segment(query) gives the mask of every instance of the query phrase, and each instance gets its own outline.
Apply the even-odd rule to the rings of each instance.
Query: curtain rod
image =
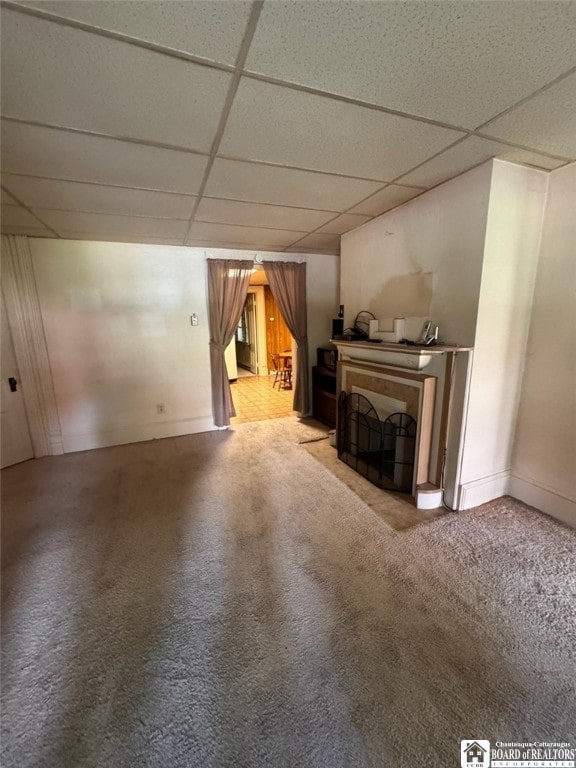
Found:
[[[277,260],[274,259],[268,259],[264,260],[260,254],[254,254],[254,258],[252,260],[255,266],[262,267],[266,262],[273,263]],[[303,255],[299,254],[297,259],[289,259],[289,262],[294,263],[305,263],[306,259]],[[218,256],[209,256],[205,251],[205,256],[207,260],[211,259],[218,260],[226,260],[225,258]],[[245,260],[240,257],[236,259],[233,257],[227,260],[242,260],[251,261],[248,255]],[[289,253],[279,252],[279,255],[288,257]]]

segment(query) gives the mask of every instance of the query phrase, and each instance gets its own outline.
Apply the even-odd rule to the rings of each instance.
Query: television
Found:
[[[338,350],[334,347],[317,347],[317,366],[332,370],[336,370],[338,358]]]

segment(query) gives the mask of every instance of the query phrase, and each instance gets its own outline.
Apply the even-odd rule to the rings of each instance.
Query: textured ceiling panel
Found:
[[[1,213],[2,228],[12,226],[37,228],[42,226],[42,223],[26,209],[20,206],[9,205],[11,206],[2,206]]]
[[[2,223],[2,234],[24,235],[32,237],[43,237],[54,238],[54,233],[46,228],[42,227],[40,223],[37,223],[37,226],[30,227],[26,226],[10,225]]]
[[[187,228],[187,222],[175,220],[144,218],[80,212],[58,211],[42,209],[34,210],[44,222],[58,232],[90,232],[102,235],[149,236],[159,238],[163,237],[180,238],[184,236]]]
[[[62,26],[22,14],[4,10],[2,16],[2,60],[11,66],[3,65],[2,90],[3,115],[68,127],[73,127],[114,136],[138,138],[208,151],[220,116],[231,75],[96,35]]]
[[[17,205],[18,203],[10,196],[8,192],[3,189],[0,190],[0,197],[2,206],[7,205]]]
[[[529,164],[537,164],[539,156],[516,149],[503,146],[493,142],[475,137],[470,137],[424,164],[419,168],[407,174],[401,178],[401,182],[424,187],[431,187],[457,175],[485,161],[494,156],[510,159],[507,155],[513,155],[517,162],[522,160]],[[544,158],[544,162],[550,162],[550,158]]]
[[[311,211],[303,209],[215,199],[205,197],[201,202],[196,214],[196,221],[214,222],[252,226],[260,226],[265,222],[267,227],[286,230],[307,231],[314,229],[333,217],[335,213],[320,211]]]
[[[402,204],[422,193],[423,190],[400,186],[392,184],[377,192],[367,199],[350,210],[354,213],[360,213],[375,216]]]
[[[112,242],[129,243],[156,244],[178,246],[182,246],[182,238],[161,237],[129,235],[125,236],[117,233],[113,235],[107,235],[100,232],[79,232],[62,230],[59,234],[63,239]]]
[[[294,245],[287,249],[286,248],[287,252],[292,253],[313,254],[318,253],[316,254],[332,255],[336,257],[339,256],[340,248],[331,248],[327,249],[321,248],[313,248],[309,246],[305,247],[301,247],[297,245]]]
[[[571,158],[576,160],[576,73],[547,89],[505,115],[491,122],[482,129],[486,134]],[[576,1],[573,5],[576,10]]]
[[[242,249],[339,252],[339,235],[492,157],[550,170],[576,156],[576,46],[576,2],[568,1],[375,2],[362,0],[266,1],[254,31],[247,23],[254,5],[246,0],[137,1],[133,0],[25,0],[2,7],[2,167],[6,186],[3,231],[51,235],[18,201],[39,214],[64,237],[117,241],[181,243],[190,229],[189,244]],[[246,51],[248,72],[232,71],[253,30],[255,35]],[[229,87],[240,82],[235,96]]]
[[[41,10],[108,30],[229,65],[234,65],[250,13],[251,3],[242,0],[194,1],[193,14],[189,2],[173,2],[121,0],[85,0],[81,3],[76,0],[36,0],[36,2],[24,2],[20,4],[36,7]]]
[[[493,144],[492,156],[513,163],[535,167],[544,170],[554,170],[566,164],[564,160],[559,160],[554,158],[518,148],[512,146],[508,146],[486,140],[486,144]],[[470,137],[476,142],[483,141],[480,138]]]
[[[279,163],[311,169],[389,181],[460,138],[462,133],[314,95],[256,81],[244,79],[241,83],[228,121],[220,149],[221,153],[238,157]]]
[[[367,215],[343,214],[321,227],[318,231],[318,233],[338,234],[339,235],[351,230],[370,220],[371,216]]]
[[[339,250],[340,244],[340,236],[333,234],[312,233],[303,238],[302,240],[298,241],[297,246],[301,248],[305,248],[313,250],[317,249],[336,252]]]
[[[381,187],[381,183],[302,171],[221,159],[216,159],[206,189],[206,194],[210,196],[323,210],[344,211],[358,200],[367,196]]]
[[[265,4],[247,62],[248,69],[278,78],[383,105],[393,109],[473,128],[576,65],[576,2],[558,2],[362,2],[358,0],[299,2],[275,0]]]
[[[99,185],[4,174],[1,182],[29,207],[117,214],[179,219],[188,219],[191,215],[195,197],[152,191],[137,190]]]
[[[2,165],[3,170],[13,173],[96,182],[105,184],[188,193],[197,193],[208,161],[205,156],[145,146],[137,144],[3,121],[1,137],[3,158]]]
[[[209,241],[227,243],[240,247],[251,247],[251,243],[260,244],[256,247],[264,248],[266,246],[273,247],[284,247],[299,239],[305,233],[272,229],[260,229],[251,227],[195,222],[192,227],[189,239],[191,243],[198,241]]]

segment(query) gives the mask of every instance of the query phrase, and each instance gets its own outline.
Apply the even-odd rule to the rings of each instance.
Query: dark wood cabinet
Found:
[[[336,426],[337,395],[336,396],[337,376],[336,371],[318,366],[312,368],[313,379],[312,383],[313,389],[313,416],[319,421],[332,428]]]

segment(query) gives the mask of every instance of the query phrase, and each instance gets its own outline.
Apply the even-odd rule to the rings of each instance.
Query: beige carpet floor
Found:
[[[444,768],[460,765],[460,739],[568,741],[576,739],[576,533],[510,498],[461,514],[449,515],[397,532],[299,444],[317,434],[315,427],[289,419],[239,425],[235,429],[30,461],[3,471],[2,765],[21,768],[416,768],[423,765]]]
[[[328,439],[320,439],[316,438],[304,443],[307,451],[359,497],[363,501],[385,522],[396,530],[401,531],[434,519],[448,513],[449,509],[442,507],[437,509],[423,510],[417,509],[414,498],[409,494],[393,492],[385,492],[363,477],[346,464],[338,459],[337,450],[329,444]]]

